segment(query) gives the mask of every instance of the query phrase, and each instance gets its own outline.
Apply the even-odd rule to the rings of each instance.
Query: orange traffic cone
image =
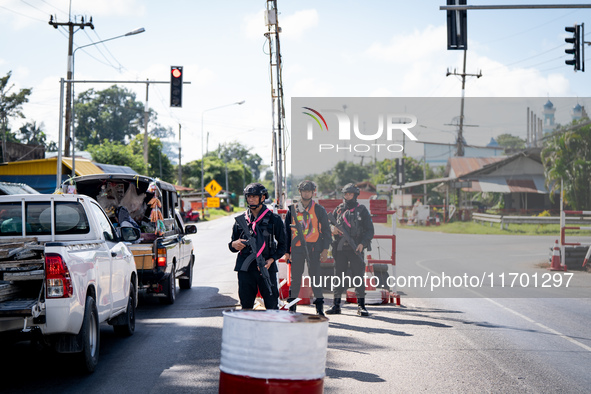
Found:
[[[560,250],[558,243],[558,240],[556,240],[551,261],[551,265],[550,270],[555,271],[562,271],[562,270],[566,271],[566,264],[564,267],[561,265],[561,261]]]

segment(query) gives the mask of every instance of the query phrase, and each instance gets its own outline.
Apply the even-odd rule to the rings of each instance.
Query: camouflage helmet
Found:
[[[298,184],[298,191],[314,191],[317,189],[316,184],[312,181],[308,180],[304,180]]]
[[[354,193],[355,197],[357,197],[360,193],[360,189],[357,187],[352,183],[348,183],[342,188],[341,192],[344,193]]]

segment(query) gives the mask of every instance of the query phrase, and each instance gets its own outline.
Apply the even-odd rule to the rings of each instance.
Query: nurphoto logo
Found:
[[[377,131],[368,133],[367,130],[359,130],[360,119],[359,114],[353,114],[353,122],[345,111],[333,110],[323,110],[319,111],[309,107],[302,107],[305,111],[301,113],[309,117],[307,121],[307,140],[314,140],[314,129],[330,133],[327,118],[336,120],[338,143],[318,143],[318,152],[336,152],[343,151],[363,153],[372,150],[379,152],[384,151],[393,153],[402,152],[404,148],[401,144],[390,143],[399,130],[412,141],[418,141],[410,129],[417,125],[417,116],[410,114],[377,114]],[[350,144],[353,139],[364,141],[373,141],[370,143]],[[380,143],[385,131],[385,143]]]

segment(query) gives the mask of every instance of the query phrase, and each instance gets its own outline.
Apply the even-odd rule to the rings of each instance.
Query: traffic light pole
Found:
[[[148,80],[144,81],[116,81],[94,80],[66,80],[66,83],[106,83],[113,84],[111,83],[120,84],[146,84],[146,100],[144,116],[144,125],[145,129],[144,134],[144,150],[143,154],[146,167],[148,166],[148,122],[149,118],[148,99],[149,84],[170,84],[170,81],[152,81]],[[183,82],[183,84],[191,84],[191,82]],[[65,144],[67,145],[67,138]],[[67,103],[67,97],[66,99],[66,105]],[[68,118],[66,117],[66,123]],[[66,131],[67,133],[67,126]]]

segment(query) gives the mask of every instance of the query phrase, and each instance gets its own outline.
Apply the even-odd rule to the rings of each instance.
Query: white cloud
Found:
[[[309,9],[307,10],[297,11],[296,13],[283,17],[279,15],[279,24],[282,30],[282,36],[291,39],[300,39],[306,31],[318,25],[319,17],[317,11],[314,9]]]
[[[436,27],[432,26],[428,26],[423,31],[415,30],[411,35],[397,35],[392,38],[389,44],[374,43],[367,49],[367,54],[377,59],[394,63],[402,64],[427,59],[432,59],[433,53],[439,53],[446,45],[446,30],[445,26]]]
[[[315,78],[301,78],[303,79],[296,80],[294,84],[292,81],[292,86],[289,93],[289,97],[328,97],[332,95],[331,90],[328,84],[319,81]]]
[[[243,20],[242,29],[245,33],[248,38],[262,38],[267,29],[265,25],[265,20],[264,15],[265,9],[261,9],[253,14],[247,14]]]

